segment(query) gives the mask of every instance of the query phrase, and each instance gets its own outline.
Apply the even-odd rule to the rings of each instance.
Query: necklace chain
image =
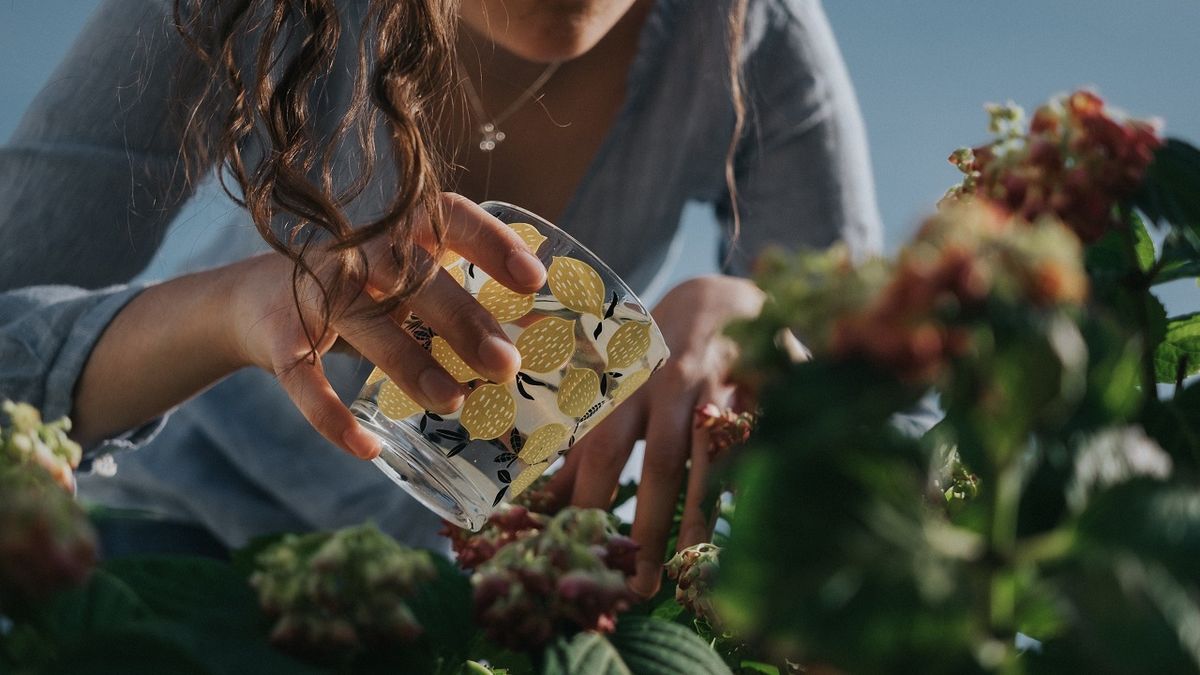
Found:
[[[519,110],[524,105],[544,86],[561,66],[561,62],[554,62],[549,65],[511,104],[495,117],[489,118],[477,90],[469,77],[462,78],[469,103],[480,123],[478,130],[480,134],[479,149],[489,154],[508,136],[499,129],[500,125]]]

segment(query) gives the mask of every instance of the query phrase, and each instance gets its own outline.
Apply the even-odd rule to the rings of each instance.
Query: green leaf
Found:
[[[1186,378],[1200,372],[1200,312],[1187,315],[1174,317],[1168,320],[1164,339],[1155,351],[1154,360],[1158,382],[1175,383],[1179,374]]]
[[[680,625],[646,617],[625,616],[620,619],[616,632],[610,637],[591,632],[580,633],[569,639],[560,638],[545,649],[542,675],[673,675],[681,672],[690,675],[732,675],[718,654],[714,651],[692,631]]]
[[[1135,198],[1135,204],[1156,223],[1162,225],[1166,224],[1177,230],[1190,230],[1200,235],[1200,150],[1183,141],[1176,139],[1168,139],[1165,144],[1156,151],[1154,159],[1146,173],[1140,193]]]
[[[408,600],[408,604],[424,630],[420,643],[428,646],[432,654],[450,661],[478,655],[467,654],[470,638],[477,632],[471,615],[472,601],[472,592],[469,580],[453,563],[440,556],[433,556],[438,575],[433,581],[421,585],[416,594]]]
[[[159,637],[170,636],[176,645],[188,652],[196,662],[204,665],[209,672],[234,674],[252,671],[259,675],[266,675],[316,672],[311,668],[274,649],[267,641],[268,622],[259,609],[256,597],[245,578],[229,564],[210,559],[176,556],[126,557],[107,562],[103,569],[128,584],[157,616]]]
[[[1186,278],[1200,277],[1200,235],[1190,230],[1171,231],[1164,240],[1160,260],[1160,268],[1153,281],[1156,285]]]
[[[675,673],[687,673],[691,675],[730,675],[730,671],[720,656],[691,630],[677,624],[646,617],[628,616],[620,619],[616,631],[610,639],[631,672],[637,675],[667,675]]]
[[[213,630],[220,634],[257,637],[265,633],[265,622],[260,613],[255,595],[245,579],[227,563],[203,558],[176,556],[146,556],[117,559],[105,563],[104,570],[128,584],[157,615],[202,630]]]
[[[1149,479],[1136,479],[1093,496],[1079,519],[1078,530],[1081,545],[1106,552],[1111,555],[1128,555],[1160,565],[1181,581],[1200,589],[1200,538],[1200,490],[1172,486]]]
[[[1170,400],[1160,401],[1150,400],[1143,416],[1142,423],[1148,434],[1158,442],[1172,457],[1176,476],[1195,481],[1200,478],[1200,385],[1194,385],[1179,392]]]
[[[614,645],[605,636],[591,632],[582,632],[569,639],[560,637],[547,647],[544,656],[542,675],[633,675],[631,671],[621,658]]]
[[[45,615],[45,621],[51,627],[56,639],[65,642],[74,642],[94,632],[152,618],[154,614],[133,589],[118,577],[102,569],[96,569],[86,586],[58,594]]]
[[[1118,230],[1112,230],[1099,240],[1088,246],[1085,252],[1085,267],[1091,276],[1109,279],[1116,279],[1124,276],[1131,271],[1130,259],[1126,251],[1126,234]],[[1152,240],[1141,217],[1131,212],[1128,225],[1134,236],[1136,256],[1139,270],[1143,272],[1148,271],[1155,263],[1155,248]]]
[[[194,656],[189,649],[178,641],[178,636],[162,626],[151,623],[130,624],[92,636],[75,645],[55,664],[50,672],[74,675],[160,675],[167,673],[174,675],[211,675],[219,671],[212,670]],[[255,667],[254,672],[262,674],[262,669]]]

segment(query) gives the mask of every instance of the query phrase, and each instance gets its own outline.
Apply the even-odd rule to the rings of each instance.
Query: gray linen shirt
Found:
[[[179,85],[177,64],[187,54],[168,23],[170,0],[105,0],[0,155],[0,396],[32,402],[52,417],[71,413],[71,392],[95,342],[110,320],[142,287],[128,284],[151,260],[190,191],[177,168],[180,141],[166,101]],[[173,411],[169,423],[131,431],[108,445],[143,446],[136,452],[119,455],[116,475],[82,477],[83,497],[117,507],[146,509],[207,527],[231,546],[268,532],[337,527],[370,519],[409,544],[435,546],[436,519],[369,464],[348,457],[310,429],[269,374],[247,368]],[[623,107],[560,222],[640,291],[660,273],[686,202],[708,203],[728,226],[730,207],[724,179],[724,154],[735,121],[727,84],[725,20],[728,1],[657,0],[641,36]],[[842,239],[857,253],[874,252],[881,238],[861,120],[846,71],[818,0],[751,0],[742,60],[749,94],[749,124],[735,164],[744,227],[734,249],[732,270],[737,274],[766,245],[822,247]],[[225,264],[261,250],[263,244],[249,226],[232,229],[215,247],[186,261],[192,266]],[[327,375],[343,399],[351,400],[371,366],[348,356],[327,357]],[[365,193],[364,214],[380,207],[381,188]],[[343,6],[351,17],[367,2],[350,0]]]

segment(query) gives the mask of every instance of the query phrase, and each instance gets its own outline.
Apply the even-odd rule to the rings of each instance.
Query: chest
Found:
[[[446,156],[453,160],[450,187],[475,201],[498,200],[519,204],[552,221],[559,221],[615,127],[626,97],[628,63],[608,63],[601,69],[586,63],[565,63],[536,94],[528,95],[509,116],[498,120],[494,116],[522,99],[526,91],[510,86],[481,87],[474,104],[468,95],[455,96],[449,110],[450,132]],[[479,147],[486,136],[480,127],[495,120],[494,131],[504,133],[490,152]]]

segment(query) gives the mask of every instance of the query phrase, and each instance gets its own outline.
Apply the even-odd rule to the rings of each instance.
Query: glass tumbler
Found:
[[[546,286],[527,296],[507,289],[470,262],[450,252],[442,260],[443,267],[494,316],[522,355],[522,367],[513,382],[497,383],[482,379],[437,335],[417,317],[411,315],[404,326],[447,371],[470,390],[461,409],[443,416],[423,409],[376,367],[350,408],[362,425],[382,440],[382,453],[373,461],[388,476],[426,506],[450,522],[471,530],[479,530],[496,507],[527,489],[551,465],[637,389],[664,363],[669,353],[660,331],[634,292],[596,256],[565,232],[526,210],[500,202],[486,202],[482,207],[515,230],[548,268]]]

